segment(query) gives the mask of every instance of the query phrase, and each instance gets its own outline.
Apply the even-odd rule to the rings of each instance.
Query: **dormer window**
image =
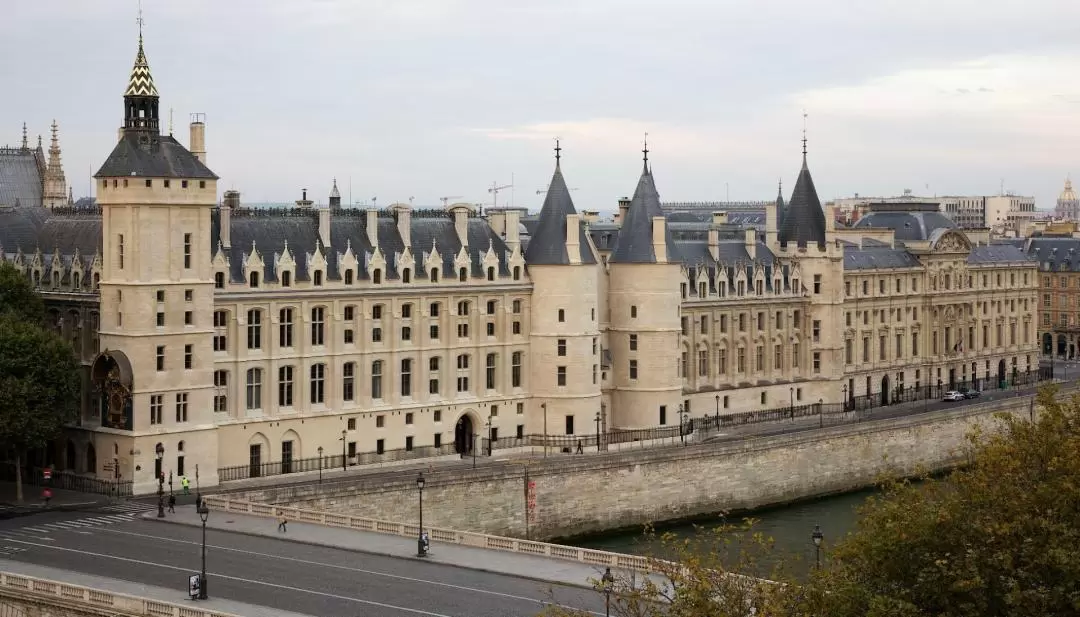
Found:
[[[495,279],[495,268],[493,267],[488,267],[487,270],[487,280],[490,281],[494,281]]]
[[[249,288],[258,288],[259,284],[259,272],[251,272],[249,276]]]
[[[225,276],[223,272],[216,272],[215,275],[215,288],[219,289],[223,289],[225,286]]]
[[[323,282],[323,272],[320,270],[316,270],[314,273],[313,282],[314,286],[322,286]]]
[[[348,268],[345,272],[344,283],[346,285],[352,285],[354,278],[353,270]]]
[[[402,272],[402,282],[407,284],[411,282],[411,271],[409,268],[405,268]]]
[[[433,283],[437,283],[439,279],[439,270],[436,268],[432,268],[430,272],[430,281]]]
[[[463,267],[459,269],[459,281],[462,282],[467,282],[467,269]]]
[[[282,272],[281,279],[281,287],[291,287],[291,282],[292,274],[290,270],[286,270]]]
[[[372,280],[373,284],[381,284],[382,280],[382,273],[380,269],[375,269],[372,273]]]

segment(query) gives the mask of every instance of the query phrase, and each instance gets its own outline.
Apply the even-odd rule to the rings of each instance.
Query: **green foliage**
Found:
[[[830,553],[830,566],[805,590],[804,603],[791,614],[842,617],[976,617],[1069,616],[1080,614],[1080,398],[1057,400],[1055,388],[1041,390],[1037,401],[1042,410],[1034,423],[1023,417],[1001,416],[1002,431],[971,435],[970,465],[940,479],[927,479],[918,483],[894,482],[864,507],[857,530]]]
[[[1080,395],[1060,400],[1055,386],[1039,391],[1036,417],[1001,415],[999,430],[971,434],[967,465],[945,476],[887,482],[862,508],[856,530],[829,550],[825,567],[812,572],[809,581],[793,582],[777,575],[770,578],[784,583],[773,584],[732,575],[741,572],[758,572],[753,559],[726,560],[732,541],[768,552],[770,544],[748,529],[721,528],[690,540],[663,538],[662,545],[673,561],[651,560],[652,578],[631,588],[625,576],[616,576],[611,614],[621,617],[723,617],[730,615],[765,617],[1060,617],[1080,615]],[[563,617],[578,614],[551,608],[548,614]],[[599,593],[604,589],[599,580],[594,582]]]
[[[44,315],[44,304],[41,298],[34,290],[27,277],[11,264],[5,262],[0,264],[0,314],[9,314],[31,323],[40,324]]]

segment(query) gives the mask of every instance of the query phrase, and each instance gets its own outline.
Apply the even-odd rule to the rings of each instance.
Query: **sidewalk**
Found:
[[[417,540],[413,538],[289,521],[287,534],[278,532],[276,519],[241,514],[211,511],[207,523],[207,528],[252,536],[270,538],[405,559],[423,560],[437,564],[529,579],[591,588],[590,579],[598,579],[603,573],[603,568],[586,564],[508,552],[442,544],[432,541],[428,557],[416,558]],[[193,506],[176,507],[176,514],[158,520],[155,513],[143,514],[143,520],[200,527],[202,523]]]
[[[283,611],[264,606],[259,606],[228,600],[211,598],[205,601],[193,601],[188,598],[186,588],[170,589],[92,575],[5,559],[0,559],[0,570],[7,573],[38,578],[124,595],[189,607],[198,611],[210,611],[245,617],[312,617],[305,615]],[[186,583],[183,576],[177,576],[178,584]]]
[[[44,487],[38,486],[23,485],[23,492],[24,500],[21,504],[16,501],[16,484],[12,482],[0,482],[0,510],[16,508],[27,510],[35,510],[44,508],[44,502],[42,498]],[[50,508],[65,506],[81,506],[107,502],[109,498],[105,495],[101,495],[62,489],[52,489],[52,497],[49,504]]]

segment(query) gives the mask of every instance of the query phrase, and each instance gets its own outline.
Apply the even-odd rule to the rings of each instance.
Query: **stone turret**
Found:
[[[44,205],[49,208],[64,207],[68,205],[69,199],[67,183],[61,162],[61,151],[58,138],[58,125],[54,119],[51,128],[52,135],[50,147],[48,151],[48,161],[44,176],[43,199]]]

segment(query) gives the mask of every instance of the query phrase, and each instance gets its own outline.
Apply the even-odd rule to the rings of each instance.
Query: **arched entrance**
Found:
[[[1048,333],[1044,333],[1043,338],[1043,354],[1048,355],[1052,354],[1053,350],[1053,338],[1052,334]]]
[[[998,381],[999,387],[1004,387],[1005,378],[1006,364],[1004,359],[999,361],[998,368]]]
[[[1057,348],[1056,352],[1058,356],[1065,356],[1067,348],[1067,343],[1065,335],[1058,335]]]
[[[471,453],[474,445],[475,431],[471,415],[465,414],[458,419],[455,426],[455,451],[463,455]]]
[[[888,375],[882,376],[881,385],[881,390],[880,395],[881,401],[881,405],[885,406],[889,404],[889,379]]]
[[[130,362],[122,352],[106,350],[96,356],[91,367],[91,381],[100,407],[99,411],[103,427],[133,431],[133,415],[132,404],[133,374]]]

